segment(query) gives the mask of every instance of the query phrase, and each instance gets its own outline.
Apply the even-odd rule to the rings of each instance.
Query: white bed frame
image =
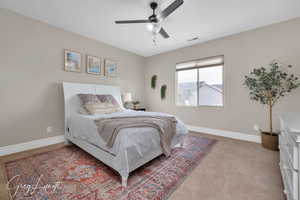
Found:
[[[72,137],[69,132],[69,128],[67,126],[68,122],[67,121],[71,114],[78,111],[80,104],[79,97],[78,99],[77,94],[83,93],[87,94],[110,94],[115,97],[119,104],[123,106],[121,95],[120,88],[116,86],[106,85],[86,84],[76,83],[63,82],[64,99],[65,111],[65,137],[66,143],[71,142],[95,157],[110,167],[114,169],[121,175],[122,179],[122,186],[127,187],[127,181],[129,174],[128,172],[124,172],[122,169],[115,165],[113,161],[115,157],[111,154],[88,142]],[[149,152],[147,155],[130,166],[129,167],[129,173],[153,159],[162,154],[162,149],[158,149],[155,151]],[[183,146],[183,142],[180,142],[180,145]]]

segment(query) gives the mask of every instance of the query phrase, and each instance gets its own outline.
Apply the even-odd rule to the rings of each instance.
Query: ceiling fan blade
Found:
[[[182,0],[176,0],[171,4],[159,14],[159,18],[163,20],[164,19],[167,17],[172,13],[185,2]]]
[[[138,23],[150,23],[150,21],[148,20],[126,20],[122,21],[115,21],[116,24],[123,24]]]
[[[162,27],[159,32],[162,37],[166,39],[170,37],[168,33],[167,33]]]

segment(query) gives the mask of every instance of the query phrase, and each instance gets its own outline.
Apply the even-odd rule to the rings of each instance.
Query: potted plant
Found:
[[[138,101],[134,101],[132,103],[135,111],[137,109],[137,105],[141,103]]]
[[[283,65],[275,61],[273,61],[268,69],[263,67],[257,68],[252,71],[249,76],[245,76],[245,80],[244,84],[249,88],[250,92],[250,98],[263,104],[268,106],[269,122],[269,131],[261,131],[262,147],[272,150],[278,150],[278,134],[273,132],[273,122],[272,118],[273,108],[277,101],[288,93],[300,86],[299,79],[294,74],[290,74],[285,71]],[[289,65],[286,67],[290,68],[293,66]]]

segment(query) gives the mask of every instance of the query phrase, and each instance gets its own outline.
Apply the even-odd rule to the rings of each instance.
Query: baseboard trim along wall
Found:
[[[259,143],[261,143],[261,139],[260,136],[256,135],[251,135],[243,133],[235,132],[231,131],[227,131],[223,130],[213,129],[201,127],[189,125],[187,125],[188,129],[191,131],[207,134],[212,135],[220,136],[230,138],[247,141]]]
[[[2,147],[0,147],[0,156],[4,156],[7,155],[24,151],[42,147],[50,145],[64,142],[65,140],[63,135],[59,136],[58,136],[41,139],[35,140],[28,142],[11,145]]]
[[[50,145],[64,142],[65,140],[63,135],[59,136],[58,136],[41,139],[35,140],[29,142],[0,147],[0,156],[3,156],[28,150],[29,150],[46,146]],[[194,126],[190,125],[187,125],[188,129],[191,131],[202,133],[219,136],[230,138],[247,141],[259,143],[261,143],[261,139],[260,136],[256,135],[252,135],[236,132],[220,130],[201,127]]]

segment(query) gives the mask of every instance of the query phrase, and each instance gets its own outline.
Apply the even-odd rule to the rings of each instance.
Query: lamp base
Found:
[[[126,109],[129,109],[129,104],[130,103],[126,102],[125,101],[124,106]]]

